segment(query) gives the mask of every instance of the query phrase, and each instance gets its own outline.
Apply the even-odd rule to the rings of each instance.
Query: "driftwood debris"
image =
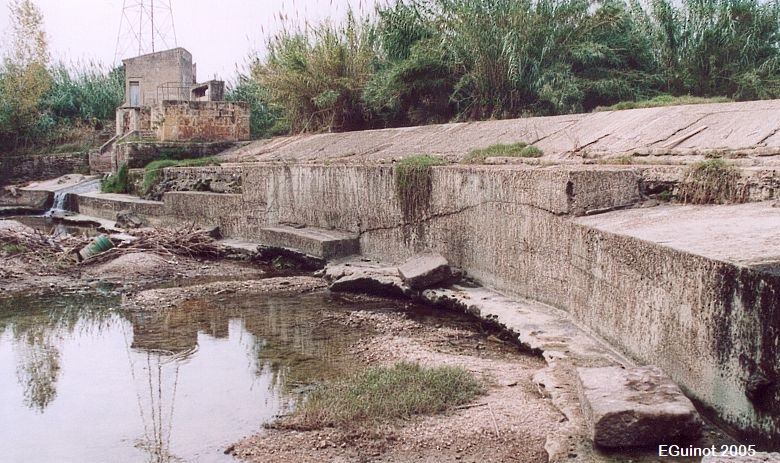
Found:
[[[127,253],[148,252],[164,256],[177,256],[218,258],[224,256],[225,252],[222,246],[211,237],[208,230],[199,229],[192,224],[176,228],[150,228],[130,230],[127,234],[133,239],[112,239],[115,246],[104,252],[97,254],[78,264],[81,265],[105,262]],[[73,236],[55,237],[44,233],[10,229],[0,229],[0,243],[13,254],[48,262],[77,264],[77,251],[91,244],[94,238],[83,236],[79,237]]]

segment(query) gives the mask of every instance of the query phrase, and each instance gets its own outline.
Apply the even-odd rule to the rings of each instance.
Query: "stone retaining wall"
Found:
[[[50,154],[42,155],[8,156],[0,157],[0,185],[15,183],[31,180],[45,180],[72,173],[86,173],[89,168],[89,160],[86,153],[75,152],[71,153]]]

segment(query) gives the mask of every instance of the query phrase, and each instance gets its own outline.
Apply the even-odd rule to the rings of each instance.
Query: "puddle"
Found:
[[[228,445],[261,429],[261,425],[291,410],[300,393],[308,391],[312,383],[337,376],[351,368],[350,357],[345,353],[348,346],[369,333],[328,321],[322,311],[379,310],[402,310],[423,323],[455,325],[477,329],[473,321],[416,307],[395,307],[389,302],[350,303],[320,293],[287,297],[261,297],[194,300],[160,313],[130,313],[114,309],[121,303],[117,296],[84,295],[20,297],[0,300],[0,446],[3,461],[70,462],[105,461],[120,462],[227,462],[236,460],[222,452]]]
[[[296,398],[296,386],[337,374],[347,365],[342,349],[359,335],[337,325],[329,326],[318,323],[320,310],[329,304],[320,294],[287,299],[228,300],[222,308],[203,300],[163,313],[130,314],[110,309],[119,305],[118,298],[80,297],[21,298],[0,301],[0,426],[0,445],[3,461],[63,462],[69,461],[156,462],[181,461],[234,461],[221,450],[242,436],[258,431],[263,423],[288,410]]]

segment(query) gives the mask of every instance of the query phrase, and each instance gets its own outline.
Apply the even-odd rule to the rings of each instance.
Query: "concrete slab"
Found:
[[[331,259],[359,253],[358,235],[338,230],[329,230],[311,227],[296,228],[285,224],[261,228],[257,233],[257,240],[265,245],[290,249],[324,259]]]
[[[238,252],[256,253],[260,244],[256,242],[254,242],[238,239],[226,238],[218,241],[221,245],[231,250],[240,251]]]
[[[451,273],[448,261],[441,254],[435,253],[428,253],[415,256],[403,263],[398,270],[405,283],[413,289],[420,289],[427,288],[442,282],[450,278],[452,274]]]
[[[161,201],[155,201],[142,199],[136,196],[126,194],[106,193],[95,192],[91,193],[84,193],[77,196],[102,200],[108,200],[113,202],[129,204],[160,205],[164,203]]]
[[[702,423],[692,403],[661,369],[652,366],[623,369],[619,367],[577,368],[582,407],[588,420],[594,443],[599,446],[611,448],[640,447],[661,444],[675,444],[687,441],[699,435]]]
[[[71,188],[87,181],[96,180],[100,178],[100,176],[93,176],[78,174],[70,174],[54,179],[32,183],[19,189],[25,191],[37,191],[56,192],[65,189]]]
[[[548,117],[522,118],[506,120],[459,123],[307,136],[282,137],[269,141],[259,141],[225,154],[226,159],[237,161],[288,161],[308,163],[334,161],[347,163],[380,162],[389,163],[424,152],[444,157],[452,161],[459,161],[472,150],[500,143],[531,142],[543,150],[543,160],[555,162],[568,159],[583,160],[586,154],[600,157],[610,153],[630,153],[652,150],[668,151],[673,150],[703,151],[717,149],[738,150],[757,146],[780,147],[780,100],[767,101],[673,106]]]
[[[380,295],[392,297],[403,297],[411,294],[411,289],[404,283],[396,267],[384,265],[373,261],[349,258],[340,260],[327,265],[324,274],[325,279],[331,282],[329,289],[336,292],[351,292]]]
[[[624,210],[577,218],[575,222],[614,234],[625,235],[713,259],[750,266],[780,265],[780,207],[774,207],[773,201],[746,204],[710,206],[668,205],[642,209]]]

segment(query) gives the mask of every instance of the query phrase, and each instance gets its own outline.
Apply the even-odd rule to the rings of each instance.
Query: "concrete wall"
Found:
[[[632,205],[639,201],[641,177],[633,169],[597,167],[522,169],[493,166],[450,166],[432,168],[431,194],[424,206],[410,212],[396,197],[393,167],[300,165],[242,165],[244,194],[166,192],[164,208],[153,212],[170,221],[192,221],[204,225],[221,225],[224,235],[254,239],[261,227],[283,221],[360,233],[361,253],[373,258],[398,262],[422,250],[436,250],[484,284],[510,294],[537,300],[567,311],[578,321],[639,362],[659,365],[673,377],[691,396],[713,410],[719,419],[747,435],[751,443],[761,442],[780,448],[780,361],[776,353],[780,342],[780,272],[726,262],[626,235],[608,232],[579,222],[576,218],[602,210]],[[757,390],[751,386],[764,377],[769,385]]]
[[[139,82],[141,94],[141,105],[152,105],[163,99],[177,99],[170,95],[158,96],[158,87],[163,84],[171,84],[186,87],[185,99],[188,98],[190,86],[196,81],[193,74],[192,55],[186,50],[182,48],[167,50],[148,54],[124,60],[126,76],[125,106],[130,106],[129,86],[131,82],[135,81]]]
[[[574,222],[571,216],[635,203],[639,198],[639,182],[633,170],[602,168],[505,169],[493,167],[434,167],[429,206],[410,219],[395,196],[393,168],[352,166],[246,166],[242,207],[246,217],[229,232],[252,239],[258,227],[268,223],[289,222],[360,232],[362,252],[371,257],[397,262],[421,250],[435,249],[485,284],[511,294],[538,300],[568,311],[576,319],[637,360],[661,366],[695,398],[714,409],[722,420],[755,438],[759,436],[777,448],[780,435],[780,360],[776,354],[780,336],[780,275],[712,259],[626,236],[609,233]],[[750,379],[762,375],[774,384],[753,400],[748,397]]]
[[[249,129],[249,109],[247,104],[242,102],[208,101],[174,102],[166,101],[152,107],[152,129],[156,134],[157,139],[161,141],[197,140],[208,141],[233,141],[248,140],[250,136]]]

